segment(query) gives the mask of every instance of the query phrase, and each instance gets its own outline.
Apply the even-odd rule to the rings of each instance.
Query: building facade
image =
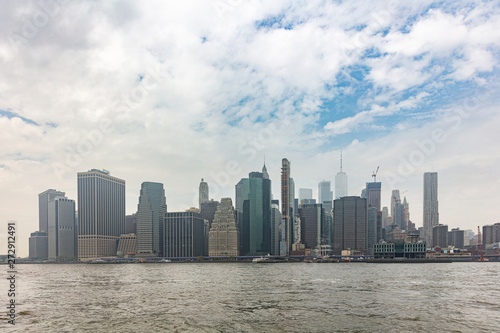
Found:
[[[234,207],[233,207],[231,198],[222,198],[220,203],[217,208],[210,228],[209,237],[209,256],[239,256],[239,234],[236,223]]]
[[[325,214],[323,208],[321,204],[304,204],[299,209],[300,226],[301,236],[301,243],[305,245],[306,248],[311,249],[315,249],[322,244],[323,233],[325,225]]]
[[[165,192],[163,184],[154,182],[142,182],[137,212],[136,216],[137,222],[137,256],[162,256],[162,241],[160,219],[167,211]]]
[[[108,171],[93,169],[87,172],[81,172],[77,173],[78,181],[78,258],[83,261],[116,255],[118,238],[124,233],[125,227],[125,181],[121,179],[111,176]]]
[[[201,204],[209,201],[209,187],[207,181],[206,183],[202,177],[199,187],[199,206],[198,206],[201,210]]]
[[[286,249],[286,253],[290,252],[294,237],[293,236],[294,230],[293,226],[294,218],[293,208],[290,204],[293,199],[293,193],[290,188],[290,181],[291,163],[285,158],[282,159],[281,177],[281,211],[285,233],[285,239],[281,240],[282,244]],[[280,252],[283,254],[283,251]]]
[[[163,257],[193,257],[204,256],[205,247],[204,222],[201,216],[201,214],[193,211],[189,211],[185,212],[167,212],[162,220],[164,233],[164,240],[163,244],[164,248],[163,253]]]
[[[333,250],[334,254],[341,254],[341,251],[349,249],[359,251],[366,252],[368,243],[367,204],[367,200],[364,198],[353,196],[349,196],[334,200],[334,242]]]
[[[48,210],[49,202],[57,197],[65,197],[65,192],[58,191],[54,189],[48,189],[38,195],[39,199],[39,231],[46,232],[48,231]]]
[[[433,228],[433,233],[432,240],[433,238],[433,243],[432,247],[435,248],[435,247],[446,248],[448,247],[448,226],[439,224]]]
[[[77,245],[75,241],[77,236],[76,229],[75,204],[74,200],[69,199],[65,197],[57,197],[49,201],[48,208],[48,255],[49,259],[76,259],[77,253]]]
[[[48,232],[37,231],[32,233],[31,234],[29,240],[29,259],[48,259]]]
[[[434,244],[432,237],[433,237],[433,228],[439,224],[438,203],[438,177],[437,172],[425,172],[424,175],[423,198],[423,224],[425,237],[424,239],[427,245],[430,246]]]
[[[368,207],[375,207],[379,212],[381,209],[381,182],[370,182],[366,184],[367,199]]]

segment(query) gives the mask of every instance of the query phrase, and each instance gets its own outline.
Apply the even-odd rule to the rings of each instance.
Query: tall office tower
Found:
[[[495,237],[494,232],[494,226],[492,225],[484,225],[482,229],[482,244],[484,249],[487,246],[485,245],[493,244],[494,242]]]
[[[43,192],[38,195],[39,199],[39,231],[46,232],[48,231],[48,208],[49,202],[57,197],[65,197],[65,192],[58,191],[53,189],[50,189]]]
[[[130,234],[132,233],[137,235],[137,215],[135,214],[131,214],[133,215],[126,215],[125,218],[125,234]]]
[[[259,255],[267,255],[271,250],[271,180],[263,178],[263,174],[259,172],[251,172],[248,178],[241,179],[236,186],[236,196],[240,202],[237,204],[242,206],[242,215],[240,228],[241,248],[241,255],[248,255],[252,256]]]
[[[64,197],[57,197],[49,201],[48,208],[48,255],[49,259],[75,259],[77,250],[75,242],[76,227],[75,212],[75,201]]]
[[[280,211],[279,206],[279,200],[272,200],[271,205],[271,250],[270,255],[280,255],[279,242],[280,244],[280,230],[281,220],[282,220]]]
[[[210,227],[212,223],[216,212],[220,202],[212,200],[202,203],[200,209],[200,215],[201,213],[203,219],[208,220],[209,224]]]
[[[367,193],[368,205],[370,207],[375,207],[379,212],[381,209],[381,182],[369,182],[371,183],[366,183],[366,189]]]
[[[269,176],[269,174],[268,174],[266,166],[265,165],[265,161],[262,169],[263,178],[266,179],[270,179]]]
[[[281,241],[286,249],[286,255],[291,251],[294,237],[293,236],[293,226],[294,222],[293,209],[290,204],[293,195],[290,189],[290,175],[291,163],[285,158],[282,159],[281,178],[281,211],[283,223],[285,230],[285,239]]]
[[[400,203],[400,191],[398,190],[392,190],[391,199],[391,212],[390,214],[393,218],[395,215],[395,210],[396,204],[399,200]]]
[[[326,202],[331,202],[332,200],[331,183],[330,181],[322,180],[318,185],[318,202],[319,204],[323,204]]]
[[[298,200],[295,199],[295,183],[293,179],[294,178],[290,178],[290,196],[291,194],[290,201],[290,206],[292,210],[292,216],[296,216],[298,213]]]
[[[399,226],[401,230],[407,230],[407,224],[404,223],[404,209],[403,204],[399,201],[397,201],[395,205],[394,212],[394,216],[392,216],[393,220],[393,224]]]
[[[448,244],[448,226],[439,224],[438,225],[433,227],[433,234],[432,238],[433,242],[432,248],[433,247],[447,248]]]
[[[471,229],[466,229],[468,230],[464,230],[464,246],[468,246],[473,244],[474,240],[477,240],[477,238],[474,233]]]
[[[423,200],[423,224],[425,236],[425,241],[428,247],[432,247],[433,243],[432,239],[433,235],[433,228],[439,224],[438,201],[438,176],[437,172],[425,172],[424,175]]]
[[[380,227],[385,228],[386,226],[386,222],[388,215],[388,207],[384,206],[382,209],[382,226]]]
[[[222,198],[220,203],[217,208],[209,233],[209,256],[239,256],[239,237],[238,230],[236,225],[234,209],[231,198]]]
[[[93,169],[87,172],[81,172],[77,173],[78,181],[78,255],[79,260],[87,260],[116,255],[118,237],[125,232],[125,181],[116,177],[110,176],[108,171]]]
[[[411,225],[409,209],[409,204],[406,199],[406,197],[405,196],[402,205],[403,213],[402,211],[403,219],[403,225],[405,226],[405,230],[409,231],[413,229]]]
[[[494,236],[493,243],[497,243],[500,242],[500,222],[494,224],[493,227]]]
[[[367,235],[368,231],[367,216],[367,199],[354,196],[347,196],[334,200],[334,254],[341,254],[341,251],[348,249],[366,252],[367,248]]]
[[[345,196],[348,196],[348,179],[347,175],[342,169],[342,153],[341,151],[340,168],[340,172],[337,173],[335,179],[335,199],[338,199]]]
[[[205,255],[205,225],[200,213],[192,211],[188,211],[184,212],[168,212],[163,215],[161,222],[163,225],[163,257],[196,257]]]
[[[312,189],[304,188],[299,188],[299,204],[302,204],[304,200],[312,200]]]
[[[464,230],[460,230],[459,228],[453,228],[452,230],[448,232],[448,245],[451,245],[459,249],[464,249],[465,244],[464,243],[464,239],[465,233],[464,235]]]
[[[137,256],[162,256],[162,241],[160,221],[160,217],[163,216],[167,209],[165,194],[163,184],[155,182],[143,182],[141,186],[137,215]]]
[[[48,236],[47,232],[41,231],[37,231],[30,234],[29,240],[29,259],[48,259]]]
[[[378,242],[377,223],[377,215],[378,211],[376,207],[368,207],[367,212],[367,222],[368,226],[367,231],[367,253],[371,255],[373,255],[373,249],[374,245]]]
[[[202,177],[199,187],[199,206],[198,206],[201,210],[201,207],[202,203],[210,201],[209,200],[209,187],[207,181],[206,183]]]
[[[322,205],[320,204],[307,204],[302,206],[299,210],[300,223],[301,237],[301,241],[305,246],[307,248],[312,250],[318,248],[322,243],[322,239],[324,235],[324,223],[325,217]]]

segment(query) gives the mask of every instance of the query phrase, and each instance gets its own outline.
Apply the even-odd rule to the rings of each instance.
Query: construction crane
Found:
[[[480,226],[478,226],[478,248],[480,255],[480,261],[484,261],[482,248],[481,237]]]
[[[379,168],[379,165],[376,170],[376,171],[373,172],[372,177],[374,178],[374,182],[376,182],[376,176],[378,172]]]

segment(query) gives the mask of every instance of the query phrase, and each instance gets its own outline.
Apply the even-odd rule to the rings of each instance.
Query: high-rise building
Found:
[[[298,201],[299,200],[295,199],[295,183],[293,178],[290,178],[290,196],[291,194],[290,201],[290,206],[292,210],[292,215],[295,216],[298,214]]]
[[[265,165],[265,161],[262,169],[263,178],[266,179],[270,179],[269,176],[269,174],[268,174],[266,166]]]
[[[366,189],[368,202],[368,206],[371,207],[375,207],[379,212],[381,209],[381,182],[368,182],[370,183],[366,183]]]
[[[207,181],[206,183],[202,177],[199,187],[199,206],[198,206],[201,210],[201,204],[209,201],[209,187]]]
[[[301,240],[302,244],[304,244],[306,248],[315,249],[322,243],[325,215],[321,204],[304,204],[299,209]]]
[[[161,222],[163,225],[163,238],[163,257],[196,257],[205,255],[205,225],[200,213],[192,211],[187,211],[185,212],[167,212],[163,217]]]
[[[404,207],[402,203],[401,203],[399,199],[395,204],[394,211],[394,215],[392,216],[393,220],[393,224],[399,226],[401,230],[407,230],[407,224],[405,224],[404,219]]]
[[[299,188],[299,204],[302,204],[303,202],[303,200],[309,200],[313,199],[312,196],[312,189],[304,188]]]
[[[155,182],[142,182],[138,206],[138,210],[136,215],[137,221],[137,256],[162,256],[162,241],[160,219],[167,210],[165,192],[163,184]]]
[[[406,197],[404,197],[403,204],[402,203],[403,215],[403,225],[405,226],[405,230],[409,231],[413,229],[412,227],[413,225],[410,219],[409,204],[406,199]]]
[[[116,177],[110,176],[108,171],[93,169],[87,172],[81,172],[77,173],[78,181],[78,256],[79,260],[87,260],[116,255],[118,238],[124,233],[125,227],[125,181]]]
[[[283,226],[285,230],[285,238],[280,241],[285,248],[287,253],[292,249],[291,247],[294,239],[293,234],[293,229],[294,220],[293,209],[290,204],[293,198],[293,194],[290,188],[290,181],[291,163],[285,158],[282,159],[281,178],[281,211],[283,223]],[[281,254],[284,252],[280,250]]]
[[[345,196],[348,196],[348,179],[347,175],[342,169],[342,153],[341,151],[340,168],[340,172],[337,173],[335,179],[335,199],[338,199]]]
[[[134,214],[128,215],[126,215],[125,220],[125,234],[132,234],[132,233],[136,235],[137,233],[137,216],[134,212]]]
[[[282,222],[282,218],[279,207],[279,200],[272,200],[271,205],[271,250],[270,255],[280,255],[280,248],[279,248],[281,236],[281,231],[280,227]]]
[[[49,259],[76,259],[77,245],[75,243],[76,233],[75,204],[74,200],[69,199],[65,197],[57,197],[49,201],[48,206],[48,255]]]
[[[433,242],[433,247],[447,248],[448,246],[448,227],[447,225],[438,224],[438,225],[433,227],[433,234],[432,238]]]
[[[332,201],[331,181],[322,180],[318,185],[318,203],[321,204],[327,203]],[[330,206],[331,208],[331,203]]]
[[[425,172],[424,175],[423,200],[423,224],[425,236],[425,241],[428,247],[429,246],[435,243],[433,241],[433,228],[439,224],[438,201],[438,176],[437,172]]]
[[[483,247],[486,247],[486,245],[493,244],[495,239],[494,225],[484,225],[482,229],[482,241]]]
[[[364,198],[353,196],[347,196],[334,200],[334,247],[333,245],[334,254],[341,254],[341,251],[349,249],[366,252],[368,243],[367,242],[368,231],[367,214],[367,200]]]
[[[448,232],[448,245],[451,245],[459,249],[465,249],[464,240],[465,233],[464,235],[464,230],[460,230],[459,228],[453,228],[452,230]]]
[[[210,228],[209,237],[209,256],[239,256],[239,237],[235,217],[234,207],[233,207],[231,198],[222,198],[220,203],[217,208]]]
[[[387,219],[388,215],[388,207],[385,207],[385,205],[382,209],[382,228],[386,228]]]
[[[391,210],[390,214],[394,219],[395,214],[396,204],[398,202],[400,202],[400,191],[398,190],[392,190],[391,199]],[[394,224],[394,221],[393,222]]]
[[[47,232],[39,231],[31,233],[29,240],[29,259],[48,259],[48,236]]]
[[[271,180],[263,178],[263,174],[259,172],[251,172],[248,178],[241,179],[239,183],[236,185],[237,209],[241,211],[240,231],[241,247],[241,255],[247,255],[251,256],[262,255],[267,255],[271,250]]]
[[[378,211],[376,207],[368,207],[367,210],[367,225],[368,223],[367,232],[367,253],[372,255],[373,253],[373,249],[374,245],[378,243],[377,224],[377,215]]]
[[[65,197],[65,192],[58,191],[54,189],[50,189],[43,192],[38,195],[39,199],[39,231],[46,232],[48,231],[48,208],[49,202],[57,197]]]
[[[200,209],[200,215],[201,213],[203,219],[208,220],[209,224],[210,227],[212,223],[216,212],[220,202],[212,200],[202,203]]]
[[[134,256],[136,255],[137,247],[137,237],[135,233],[130,233],[128,234],[122,234],[119,238],[117,250],[117,255],[125,257]]]

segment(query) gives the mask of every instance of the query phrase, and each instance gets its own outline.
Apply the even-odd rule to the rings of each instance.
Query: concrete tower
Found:
[[[424,237],[428,248],[433,246],[433,228],[439,224],[438,201],[438,177],[437,172],[424,172],[423,205],[423,217]]]
[[[208,183],[204,181],[204,180],[202,177],[199,187],[199,206],[198,206],[201,210],[201,204],[209,201],[209,190]]]

